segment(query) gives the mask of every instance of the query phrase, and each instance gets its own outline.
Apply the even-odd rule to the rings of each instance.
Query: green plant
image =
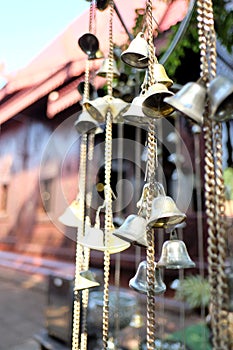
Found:
[[[178,300],[182,300],[187,302],[190,306],[190,307],[195,309],[196,308],[206,307],[209,305],[210,297],[210,293],[208,280],[199,275],[194,275],[196,276],[188,276],[182,280],[181,280],[178,288],[176,291],[175,296]]]

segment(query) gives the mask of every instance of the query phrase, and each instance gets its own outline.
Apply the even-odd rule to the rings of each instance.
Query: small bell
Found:
[[[146,220],[143,218],[139,216],[132,214],[130,215],[129,215],[121,226],[113,232],[113,235],[133,244],[147,247],[146,230]]]
[[[112,98],[110,102],[110,109],[112,114],[113,122],[114,123],[123,123],[123,121],[124,121],[122,116],[128,109],[130,105],[121,99],[119,98]]]
[[[177,235],[173,232],[171,234],[170,240],[164,242],[162,249],[161,257],[157,263],[158,267],[164,267],[168,269],[175,269],[190,268],[195,267],[195,263],[190,258],[188,253],[184,242],[180,240],[177,239]]]
[[[93,272],[89,270],[85,270],[87,271],[81,271],[80,274],[77,279],[77,286],[74,290],[74,291],[78,291],[91,288],[97,287],[100,285],[95,279]]]
[[[147,263],[146,261],[142,261],[139,265],[136,273],[134,277],[130,280],[129,285],[130,287],[138,292],[143,294],[147,294],[148,287],[147,282]],[[155,262],[155,274],[154,293],[156,294],[160,294],[165,292],[166,290],[166,286],[162,280],[161,277],[160,271]]]
[[[109,104],[106,98],[106,96],[102,97],[100,97],[94,100],[88,100],[84,101],[83,106],[87,111],[94,119],[100,123],[101,123],[105,122],[105,118],[109,107]]]
[[[173,81],[169,78],[163,65],[158,63],[157,58],[155,58],[155,62],[153,66],[154,78],[156,83],[160,83],[164,85],[168,88],[169,88],[173,85]],[[148,81],[148,69],[146,72],[145,80]]]
[[[81,213],[80,200],[75,198],[69,206],[65,211],[58,219],[63,225],[71,227],[80,227],[82,224],[82,217]]]
[[[137,203],[137,208],[139,208],[139,210],[138,214],[143,217],[146,218],[147,203],[147,199],[149,192],[149,183],[146,183],[143,187],[142,194],[140,199]],[[151,194],[153,198],[154,198],[161,194],[161,190],[162,192],[162,193],[165,197],[165,194],[161,184],[157,183],[156,183],[151,186]]]
[[[113,235],[112,232],[108,233],[108,237],[107,242],[105,238],[105,233],[102,229],[86,225],[85,230],[85,235],[83,236],[78,236],[78,243],[83,246],[94,250],[101,251],[109,251],[110,254],[114,254],[125,250],[129,248],[130,244],[123,240]]]
[[[209,96],[210,102],[210,118],[218,122],[221,122],[233,119],[233,81],[228,78],[221,76],[216,76],[210,83],[207,91]]]
[[[174,108],[193,120],[195,122],[201,125],[203,124],[203,114],[205,106],[206,90],[202,83],[194,82],[190,82],[185,84],[181,90],[180,90],[173,96],[165,98],[164,101]]]
[[[104,78],[107,78],[108,73],[111,67],[110,66],[110,62],[109,58],[105,58],[100,68],[97,72],[96,75]],[[114,59],[113,61],[113,78],[117,78],[120,77],[120,73],[117,67],[116,61]]]
[[[144,97],[142,96],[137,96],[139,97],[135,97],[130,105],[129,109],[123,114],[123,120],[129,124],[131,124],[135,126],[142,126],[146,125],[147,126],[150,120],[143,112],[142,109],[142,103],[144,99]]]
[[[121,57],[122,61],[128,65],[133,67],[142,69],[143,68],[147,68],[149,55],[148,44],[144,37],[144,35],[142,32],[138,33],[135,39],[133,39],[128,48],[123,53],[122,51]]]
[[[99,127],[99,123],[93,118],[91,116],[86,110],[83,110],[74,124],[75,127],[78,133],[81,134],[90,133],[103,132],[103,130]]]
[[[86,33],[79,38],[78,43],[82,51],[88,55],[88,56],[92,56],[98,51],[99,47],[99,42],[96,36],[90,33]]]
[[[167,88],[164,84],[159,83],[155,83],[146,90],[144,94],[144,100],[142,104],[142,109],[145,115],[146,115],[151,118],[159,118],[170,115],[174,110],[171,106],[166,103],[164,99],[168,97],[175,95],[170,91]]]

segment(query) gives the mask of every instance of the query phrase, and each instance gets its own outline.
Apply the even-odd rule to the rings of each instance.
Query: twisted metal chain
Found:
[[[213,124],[214,153],[215,155],[215,177],[216,199],[216,211],[217,223],[216,227],[217,233],[218,257],[218,273],[217,277],[218,283],[217,287],[218,299],[218,310],[219,318],[218,329],[220,346],[222,350],[227,350],[229,346],[228,325],[228,315],[227,310],[229,303],[228,285],[226,271],[227,247],[227,235],[225,223],[225,193],[223,176],[222,153],[222,126],[219,122]],[[214,21],[212,0],[208,1],[209,10],[210,38],[209,45],[210,75],[210,80],[216,77],[216,36],[214,28]]]
[[[154,234],[153,229],[147,229],[147,243],[148,245],[146,253],[147,265],[147,349],[151,350],[155,349],[155,289],[154,291],[155,280],[154,257],[155,253]],[[151,213],[153,188],[155,179],[155,169],[157,165],[157,141],[155,135],[155,121],[151,119],[148,126],[148,133],[147,138],[148,150],[147,173],[148,178],[149,188],[146,204],[146,219],[148,220]],[[155,55],[153,39],[153,25],[152,4],[152,0],[147,0],[147,11],[148,33],[149,56],[148,67],[148,88],[154,84],[154,69]]]
[[[109,42],[109,55],[108,53],[109,64],[107,74],[107,91],[109,96],[112,96],[113,90],[113,85],[112,87],[113,79],[113,51],[114,47],[113,40],[113,20],[114,8],[114,4],[113,0],[110,0],[109,5],[109,10],[110,12],[109,17],[110,15],[109,24],[109,38],[108,36]]]
[[[113,226],[112,201],[111,181],[112,151],[112,116],[110,110],[108,110],[106,118],[106,124],[105,147],[105,202],[106,206],[105,211],[105,221],[104,225],[105,243],[106,246],[109,246],[109,236]],[[108,345],[109,316],[109,287],[110,265],[110,253],[108,249],[104,251],[104,286],[103,309],[103,350],[107,349]],[[109,65],[107,75],[107,85],[108,95],[112,96],[113,86],[112,88],[113,74],[113,22],[114,4],[112,0],[110,0],[109,7],[109,57]]]
[[[208,103],[207,103],[204,114],[204,131],[205,153],[204,178],[206,211],[208,228],[208,239],[207,241],[208,245],[207,249],[208,255],[208,276],[210,287],[211,303],[210,301],[211,326],[213,334],[212,340],[214,349],[219,349],[219,343],[217,326],[218,328],[218,303],[216,291],[217,289],[217,275],[218,253],[216,230],[215,201],[215,179],[213,149],[212,123],[208,116]],[[207,57],[208,53],[209,31],[208,22],[208,10],[206,1],[197,0],[197,5],[198,36],[199,40],[201,71],[201,76],[208,84],[209,76],[208,61]]]
[[[88,100],[90,96],[89,95],[89,88],[90,72],[90,61],[88,60],[86,60],[85,74],[84,91],[84,100]]]
[[[75,267],[74,290],[73,321],[72,344],[72,350],[79,350],[80,332],[80,316],[81,312],[80,301],[80,296],[77,290],[78,286],[78,280],[80,272],[83,267],[83,248],[77,241],[76,248],[76,258]],[[85,207],[85,197],[84,192],[85,194],[86,176],[86,168],[87,146],[87,136],[88,135],[84,134],[81,139],[80,152],[80,165],[79,169],[80,179],[80,198],[79,196],[80,204],[80,218],[82,222],[82,226],[79,228],[80,232],[77,232],[77,239],[79,235],[84,235],[84,229]]]

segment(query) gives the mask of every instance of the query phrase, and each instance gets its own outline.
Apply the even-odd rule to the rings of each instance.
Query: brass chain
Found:
[[[109,234],[112,229],[113,225],[112,202],[111,179],[112,153],[112,115],[109,109],[106,116],[106,124],[105,147],[105,220],[104,227],[105,241],[105,245],[108,246],[109,244]],[[103,308],[103,333],[102,337],[103,343],[103,350],[107,350],[108,346],[109,318],[109,287],[110,265],[110,253],[108,249],[104,251],[104,285]],[[107,75],[107,85],[108,95],[112,96],[113,89],[112,85],[113,79],[113,35],[112,28],[113,22],[114,4],[112,0],[110,0],[109,7],[109,57],[109,65]]]
[[[228,297],[226,276],[225,271],[226,249],[226,232],[224,222],[224,187],[222,171],[222,132],[220,123],[212,122],[209,118],[209,102],[208,100],[204,116],[205,163],[205,191],[206,209],[208,228],[208,275],[210,286],[210,293],[211,297],[210,304],[211,326],[213,335],[212,340],[214,350],[221,349],[228,349],[228,342],[226,329],[227,325],[227,315],[225,311]],[[211,79],[216,76],[216,38],[214,28],[214,20],[212,0],[206,0],[197,2],[199,44],[201,57],[201,75],[206,82],[207,87]]]
[[[153,229],[147,227],[147,242],[148,246],[146,251],[147,269],[147,349],[151,350],[155,349],[155,289],[154,291],[155,279],[154,260],[155,252],[154,233]],[[146,202],[146,219],[148,220],[151,213],[152,203],[153,197],[152,199],[153,188],[155,180],[155,169],[157,165],[157,141],[155,135],[155,121],[151,118],[148,127],[147,143],[148,145],[147,173],[149,188],[148,194]],[[147,7],[148,44],[149,48],[148,75],[148,88],[154,84],[154,72],[155,52],[153,40],[153,29],[152,0],[148,0],[146,5]]]
[[[227,308],[229,304],[229,299],[227,278],[226,271],[227,247],[227,233],[225,223],[225,191],[224,187],[222,158],[223,154],[222,149],[222,127],[221,123],[217,122],[213,125],[214,152],[215,156],[215,176],[216,198],[216,209],[217,223],[216,228],[217,234],[218,256],[218,270],[217,279],[218,283],[217,287],[218,301],[218,314],[219,320],[218,325],[218,329],[220,348],[224,350],[227,350],[229,346],[228,323],[228,315]],[[210,17],[209,15],[210,26],[210,46],[209,50],[210,68],[210,80],[216,77],[216,62],[217,58],[216,51],[216,36],[214,28],[214,20],[212,0],[208,1]]]
[[[78,280],[80,272],[83,267],[84,261],[83,252],[83,248],[77,241],[76,248],[76,260],[75,267],[74,290],[74,301],[73,322],[72,345],[72,350],[79,350],[80,332],[80,310],[81,312],[80,303],[80,296],[77,290],[78,286]],[[80,187],[80,194],[79,198],[80,202],[80,218],[82,222],[82,226],[78,229],[81,232],[77,232],[77,235],[84,235],[84,230],[85,208],[85,197],[86,175],[86,169],[87,147],[87,136],[88,135],[84,134],[81,139],[80,152],[80,161],[79,172],[80,178],[79,180],[80,184],[79,189]]]

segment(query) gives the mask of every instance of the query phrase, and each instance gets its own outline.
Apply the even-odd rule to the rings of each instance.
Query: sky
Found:
[[[57,37],[61,33],[82,13],[89,8],[90,3],[85,0],[2,0],[0,12],[0,75],[12,73],[24,67]]]

